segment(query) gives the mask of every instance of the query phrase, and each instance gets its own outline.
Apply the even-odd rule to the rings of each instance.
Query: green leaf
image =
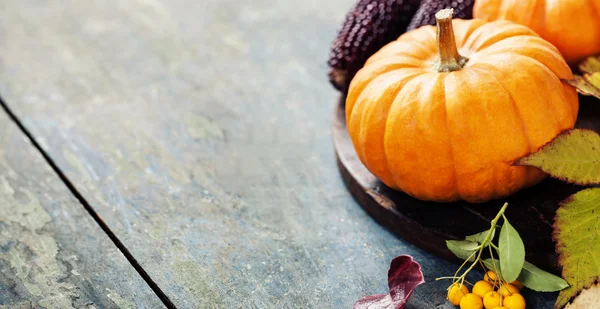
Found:
[[[470,256],[479,249],[479,244],[476,242],[465,240],[460,241],[456,240],[447,240],[446,242],[448,249],[458,257],[464,260],[474,261],[474,257]]]
[[[490,238],[486,244],[483,244],[483,243],[489,232],[490,231],[486,231],[471,235],[465,237],[466,240],[470,240],[471,241],[476,242],[483,245],[483,246],[487,246],[492,239],[494,238],[496,229],[495,229],[490,233],[492,233]]]
[[[542,270],[529,262],[525,261],[521,272],[518,279],[522,284],[532,290],[542,292],[550,292],[559,291],[564,289],[568,287],[569,285],[564,279]]]
[[[594,131],[583,129],[572,129],[564,132],[559,135],[549,143],[542,147],[538,151],[520,159],[513,164],[520,165],[534,166],[539,168],[553,177],[558,178],[567,182],[582,185],[600,184],[600,135]]]
[[[562,202],[556,213],[553,236],[556,241],[556,248],[559,255],[559,262],[563,268],[562,276],[571,287],[561,291],[554,308],[561,308],[573,297],[586,288],[592,285],[596,280],[600,280],[600,188],[591,188],[579,192],[571,196]]]
[[[506,281],[511,282],[517,279],[522,270],[525,258],[525,250],[524,245],[518,233],[505,218],[500,234],[499,243],[499,252],[500,266],[502,270],[503,277]]]

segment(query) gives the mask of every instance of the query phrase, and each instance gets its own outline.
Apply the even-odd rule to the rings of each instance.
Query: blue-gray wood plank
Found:
[[[162,308],[162,303],[82,206],[73,196],[17,126],[0,109],[0,309],[52,308]]]
[[[342,184],[336,168],[330,132],[333,108],[338,95],[326,81],[326,60],[330,43],[347,9],[352,5],[352,0],[268,0],[246,1],[222,0],[193,1],[181,0],[3,0],[0,4],[0,94],[83,195],[178,308],[348,308],[363,295],[386,292],[386,274],[390,259],[399,254],[412,254],[422,265],[428,283],[418,288],[408,308],[452,308],[444,299],[445,282],[434,282],[435,277],[453,273],[456,265],[441,261],[394,237],[378,225],[355,203]],[[540,294],[531,296],[528,308],[551,308],[551,299]]]

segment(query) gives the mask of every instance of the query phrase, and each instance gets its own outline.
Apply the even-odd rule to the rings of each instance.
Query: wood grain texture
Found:
[[[5,0],[0,3],[0,92],[13,110],[151,276],[179,308],[348,308],[363,295],[385,292],[387,268],[394,255],[411,254],[422,264],[428,284],[418,288],[407,308],[452,308],[445,300],[445,282],[435,282],[432,278],[453,273],[457,266],[435,258],[398,239],[376,224],[352,199],[339,177],[332,145],[330,125],[336,94],[327,82],[325,63],[330,42],[352,1],[282,0],[233,1],[134,0]],[[544,295],[529,304],[550,303]]]
[[[46,162],[25,136],[4,113],[0,113],[0,309],[52,308],[162,308],[162,303],[114,245],[49,167]]]

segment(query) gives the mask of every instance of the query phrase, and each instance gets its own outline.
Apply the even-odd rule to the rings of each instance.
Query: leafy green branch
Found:
[[[455,284],[463,285],[466,281],[466,275],[478,265],[487,270],[493,270],[502,281],[510,283],[518,280],[525,286],[533,290],[546,292],[563,290],[569,284],[561,278],[542,270],[525,260],[525,247],[519,234],[504,214],[509,204],[505,203],[491,222],[488,230],[477,234],[466,236],[464,240],[447,240],[447,248],[465,262],[459,267],[454,276],[437,278],[437,280],[446,279],[452,279]],[[497,245],[493,242],[500,219],[504,220]],[[489,253],[489,258],[482,259],[485,252]],[[461,271],[470,261],[470,266],[461,273]],[[496,260],[494,251],[498,257]]]

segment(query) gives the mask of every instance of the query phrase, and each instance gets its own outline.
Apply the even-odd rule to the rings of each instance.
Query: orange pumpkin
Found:
[[[490,21],[503,19],[510,20],[529,27],[536,32],[543,38],[555,45],[569,63],[575,64],[587,56],[600,53],[600,1],[596,0],[476,0],[473,12],[474,17]]]
[[[575,89],[560,79],[572,79],[572,72],[556,48],[526,27],[508,21],[458,20],[452,21],[452,9],[440,11],[436,16],[438,23],[438,40],[435,26],[426,26],[404,34],[375,53],[352,80],[346,102],[346,116],[349,133],[359,158],[369,170],[388,186],[420,199],[447,202],[461,199],[471,202],[481,202],[506,196],[540,181],[546,175],[535,168],[510,166],[514,161],[548,142],[563,130],[573,127],[578,113],[578,99]]]

